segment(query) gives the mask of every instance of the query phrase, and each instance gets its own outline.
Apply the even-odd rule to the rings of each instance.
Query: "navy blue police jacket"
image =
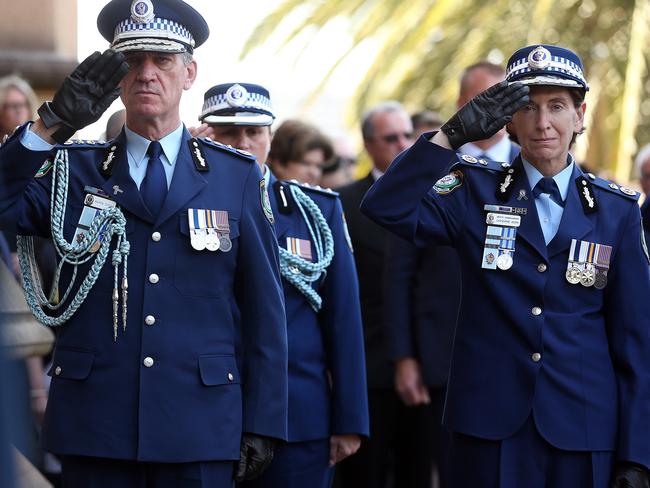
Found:
[[[318,313],[314,311],[304,295],[286,279],[282,279],[286,308],[289,361],[288,373],[289,381],[288,436],[290,443],[328,438],[331,434],[354,434],[368,436],[369,424],[364,349],[357,274],[340,201],[336,193],[293,182],[280,181],[271,172],[270,179],[270,199],[275,219],[275,228],[279,246],[287,249],[287,237],[311,241],[313,259],[316,259],[315,247],[305,221],[291,196],[290,185],[296,185],[317,204],[330,228],[334,242],[334,255],[324,277],[313,285],[322,299],[322,307]]]
[[[113,285],[113,267],[107,262],[83,305],[67,323],[57,328],[50,395],[43,428],[43,447],[53,453],[158,462],[184,462],[239,459],[242,431],[286,440],[287,386],[287,356],[286,327],[275,234],[262,209],[260,183],[262,176],[254,159],[206,140],[198,140],[208,171],[200,171],[190,152],[191,135],[185,130],[167,198],[156,220],[149,214],[129,173],[124,134],[107,144],[71,144],[54,148],[68,150],[70,174],[64,234],[70,242],[82,210],[86,185],[102,189],[118,203],[127,220],[126,233],[131,246],[128,261],[129,292],[127,328],[113,341],[111,292]],[[49,236],[51,171],[43,177],[33,178],[49,154],[27,150],[20,141],[24,126],[0,148],[0,225],[24,235]],[[229,252],[195,251],[190,245],[187,208],[227,210],[233,249]],[[103,165],[112,147],[116,155],[110,165]],[[152,367],[143,365],[145,356],[155,360]],[[160,276],[156,284],[148,281],[152,272]],[[147,316],[155,317],[153,325],[144,323]],[[80,269],[80,276],[86,277],[87,267]]]
[[[549,246],[545,244],[532,193],[519,158],[511,167],[518,170],[506,199],[497,199],[496,192],[506,174],[501,163],[489,162],[485,165],[428,142],[426,133],[412,148],[398,156],[384,176],[369,190],[362,204],[362,211],[375,221],[420,246],[434,243],[454,245],[460,256],[462,272],[462,302],[456,333],[443,422],[453,431],[492,440],[501,440],[517,432],[531,414],[541,435],[555,447],[568,450],[615,450],[618,458],[650,466],[650,313],[647,306],[650,288],[648,259],[641,238],[640,214],[636,196],[628,196],[599,178],[590,178],[598,211],[589,213],[584,211],[575,182],[583,173],[575,166],[559,228]],[[509,271],[481,269],[487,225],[485,203],[525,208],[517,234],[513,266]],[[608,283],[604,289],[569,284],[565,278],[572,238],[612,246]],[[443,196],[431,188],[446,172],[453,161],[458,184]]]

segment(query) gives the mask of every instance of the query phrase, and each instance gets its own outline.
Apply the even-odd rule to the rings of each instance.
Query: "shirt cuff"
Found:
[[[55,145],[50,144],[35,133],[31,131],[31,125],[33,124],[29,123],[23,133],[20,140],[21,144],[26,148],[32,151],[50,151]]]

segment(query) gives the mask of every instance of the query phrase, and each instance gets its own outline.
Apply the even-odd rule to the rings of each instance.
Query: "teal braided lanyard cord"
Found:
[[[122,290],[122,323],[124,331],[126,327],[128,285],[127,274],[127,263],[130,245],[126,238],[126,220],[120,209],[113,207],[100,210],[95,217],[88,231],[79,242],[68,243],[63,236],[63,229],[67,199],[69,179],[69,162],[67,150],[59,150],[55,156],[50,199],[51,234],[54,245],[60,260],[55,273],[52,289],[48,297],[44,293],[36,264],[32,236],[18,236],[17,248],[25,295],[27,303],[35,317],[43,324],[52,327],[59,326],[68,321],[81,305],[96,282],[109,254],[112,239],[116,235],[116,246],[112,253],[112,264],[114,268],[113,315],[114,341],[117,337],[119,300],[119,265],[123,263]],[[90,261],[94,256],[94,261],[79,288],[67,307],[60,315],[52,316],[46,313],[44,309],[57,310],[66,302],[73,288],[77,276],[78,266]],[[58,298],[58,287],[62,268],[65,263],[73,266],[72,278],[62,298]],[[96,253],[90,252],[91,247],[101,238],[101,244]]]
[[[318,280],[326,275],[326,269],[330,264],[334,255],[334,245],[331,230],[321,211],[314,201],[295,185],[289,185],[293,198],[309,230],[315,249],[317,258],[315,263],[306,260],[279,246],[280,256],[280,269],[282,276],[300,291],[307,299],[311,307],[317,312],[322,308],[322,297],[312,288],[311,283]]]

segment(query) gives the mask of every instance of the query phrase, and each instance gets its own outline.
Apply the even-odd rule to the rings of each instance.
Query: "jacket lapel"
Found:
[[[196,169],[188,147],[188,142],[190,135],[188,131],[184,129],[180,150],[177,159],[171,184],[162,208],[156,222],[157,226],[161,224],[179,211],[190,200],[196,195],[202,191],[207,184],[206,180]],[[217,171],[213,167],[211,171]]]
[[[585,215],[577,190],[575,180],[583,174],[576,163],[570,182],[563,214],[557,233],[548,245],[548,250],[549,258],[554,256],[567,250],[570,246],[572,239],[580,239],[593,229],[593,222],[594,214],[590,215]]]
[[[114,199],[120,207],[135,215],[148,223],[153,223],[154,219],[146,207],[141,197],[139,190],[130,175],[126,145],[126,139],[123,131],[116,140],[117,148],[115,154],[115,161],[111,174],[101,187],[108,195]]]

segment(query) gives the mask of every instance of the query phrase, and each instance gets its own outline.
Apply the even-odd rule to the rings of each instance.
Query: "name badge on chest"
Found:
[[[84,200],[84,206],[73,237],[73,243],[78,245],[82,244],[89,233],[90,227],[100,211],[108,208],[112,208],[116,206],[116,202],[112,200],[102,190],[92,187],[86,186],[84,189],[86,193]],[[88,250],[93,253],[99,250],[102,241],[105,235],[106,224],[100,230],[98,239]]]
[[[484,210],[488,212],[486,218],[487,228],[482,261],[482,268],[494,270],[499,269],[504,271],[508,270],[513,266],[517,228],[521,225],[521,216],[526,214],[526,208],[521,208],[509,207],[498,205],[485,205]]]
[[[593,287],[597,289],[604,289],[607,284],[607,274],[609,269],[612,247],[606,245],[585,241],[579,241],[572,238],[565,277],[570,284],[580,284],[585,287]]]
[[[230,229],[227,211],[220,210],[200,209],[194,209],[190,208],[188,211],[188,221],[190,232],[190,243],[193,249],[199,251],[203,250],[229,252],[232,248],[232,242],[230,238]]]

